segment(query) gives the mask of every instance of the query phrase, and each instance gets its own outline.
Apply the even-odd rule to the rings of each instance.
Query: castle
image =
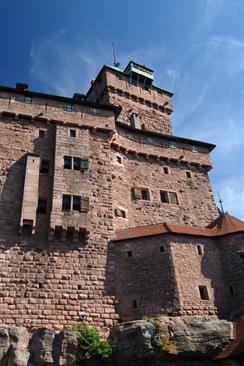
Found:
[[[103,66],[86,95],[75,93],[71,98],[30,91],[27,84],[17,83],[15,88],[0,85],[0,324],[21,324],[31,328],[47,326],[55,329],[84,320],[101,328],[109,328],[118,322],[156,315],[217,315],[222,318],[231,319],[244,310],[244,222],[217,210],[207,172],[212,168],[210,153],[215,145],[174,136],[171,128],[172,93],[155,86],[153,70],[130,61],[124,72],[117,67]]]

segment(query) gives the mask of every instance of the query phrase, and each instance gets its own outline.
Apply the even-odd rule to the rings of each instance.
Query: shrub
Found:
[[[96,360],[97,359],[103,360],[109,358],[112,353],[112,349],[113,345],[111,341],[103,339],[98,332],[96,328],[92,326],[87,326],[85,323],[80,325],[75,328],[79,329],[80,335],[78,338],[78,347],[77,352],[74,358],[73,366],[85,365],[86,360],[92,359]]]

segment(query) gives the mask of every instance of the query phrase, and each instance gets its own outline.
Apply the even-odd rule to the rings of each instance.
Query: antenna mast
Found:
[[[222,213],[224,213],[223,202],[221,198],[220,194],[218,191],[219,201]]]
[[[120,63],[116,61],[115,48],[115,43],[113,40],[112,44],[113,56],[113,63],[114,67],[119,67],[120,65]]]

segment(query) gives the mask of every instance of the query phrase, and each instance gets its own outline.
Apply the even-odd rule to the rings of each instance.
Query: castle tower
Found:
[[[205,226],[218,215],[208,175],[208,171],[212,168],[210,153],[215,146],[211,144],[177,137],[172,134],[170,115],[173,111],[172,102],[172,93],[155,86],[154,81],[153,70],[134,62],[130,61],[124,70],[108,66],[104,66],[92,84],[86,96],[86,101],[109,103],[120,106],[122,110],[116,120],[116,130],[111,142],[114,165],[113,194],[113,203],[115,212],[120,216],[126,216],[126,220],[114,218],[116,227],[123,228],[165,222]]]

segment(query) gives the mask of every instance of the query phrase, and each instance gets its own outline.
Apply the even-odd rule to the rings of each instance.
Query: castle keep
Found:
[[[172,111],[172,94],[154,85],[154,71],[130,61],[124,71],[116,67],[104,66],[85,95],[75,93],[71,98],[30,91],[27,84],[16,83],[16,88],[0,86],[0,324],[22,324],[30,328],[48,325],[55,329],[84,320],[99,327],[110,327],[118,322],[156,315],[214,315],[231,319],[244,310],[244,223],[227,213],[219,212],[215,204],[208,174],[212,166],[210,153],[215,146],[209,143],[178,137],[173,134],[170,119]]]

